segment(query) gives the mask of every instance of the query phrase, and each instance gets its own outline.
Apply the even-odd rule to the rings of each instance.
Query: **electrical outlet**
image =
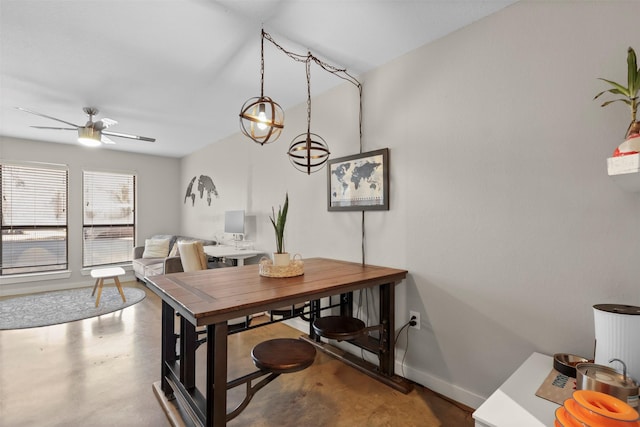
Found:
[[[411,328],[414,328],[419,330],[421,325],[420,320],[420,312],[416,311],[409,311],[409,317],[410,321],[413,317],[415,317],[414,321],[416,322],[415,326],[412,326],[410,325]]]

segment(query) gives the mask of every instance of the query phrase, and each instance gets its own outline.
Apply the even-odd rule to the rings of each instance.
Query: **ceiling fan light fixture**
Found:
[[[91,127],[78,127],[78,142],[83,145],[89,147],[96,147],[102,145],[101,138],[101,132]]]
[[[84,107],[83,110],[89,116],[89,120],[82,126],[54,117],[20,107],[16,107],[16,109],[35,115],[60,122],[70,127],[31,126],[31,127],[43,129],[68,130],[76,130],[78,133],[78,142],[86,146],[95,147],[105,144],[114,144],[114,141],[110,140],[106,135],[149,142],[155,142],[155,138],[141,136],[109,131],[107,129],[111,126],[117,124],[117,121],[108,118],[104,118],[100,120],[94,121],[93,118],[99,111],[93,107]]]

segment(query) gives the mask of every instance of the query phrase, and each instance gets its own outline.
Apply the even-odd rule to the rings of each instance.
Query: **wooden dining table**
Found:
[[[322,258],[304,259],[304,275],[285,278],[264,277],[259,274],[259,265],[213,269],[148,277],[148,287],[162,299],[161,392],[168,397],[175,397],[195,424],[207,426],[225,426],[227,421],[227,350],[228,320],[286,306],[311,301],[309,334],[303,337],[322,350],[392,387],[404,392],[411,390],[410,383],[394,373],[395,328],[394,324],[395,288],[407,275],[407,270]],[[379,334],[375,338],[368,335],[349,342],[378,355],[378,365],[364,361],[321,340],[310,325],[321,314],[320,299],[327,297],[341,295],[340,315],[352,316],[352,292],[367,288],[379,288]],[[200,391],[196,386],[195,352],[198,345],[197,327],[206,327],[206,390]],[[176,312],[180,321],[179,339],[175,332]]]

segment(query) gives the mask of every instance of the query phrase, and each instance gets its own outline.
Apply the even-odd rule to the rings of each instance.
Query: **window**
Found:
[[[134,245],[135,225],[135,174],[83,171],[83,267],[89,267],[129,262],[132,258],[132,250]]]
[[[0,247],[1,254],[0,275],[6,275],[66,270],[68,266],[67,202],[68,174],[67,166],[39,164],[14,164],[2,163],[0,167],[1,182],[0,191],[2,243]]]

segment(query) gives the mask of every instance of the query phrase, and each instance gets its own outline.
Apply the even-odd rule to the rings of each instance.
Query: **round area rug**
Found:
[[[0,330],[31,328],[69,322],[102,315],[116,311],[132,305],[144,299],[146,294],[142,289],[122,287],[127,301],[123,302],[116,286],[104,286],[102,293],[99,307],[95,307],[95,296],[91,296],[93,287],[48,292],[21,296],[0,300]]]

